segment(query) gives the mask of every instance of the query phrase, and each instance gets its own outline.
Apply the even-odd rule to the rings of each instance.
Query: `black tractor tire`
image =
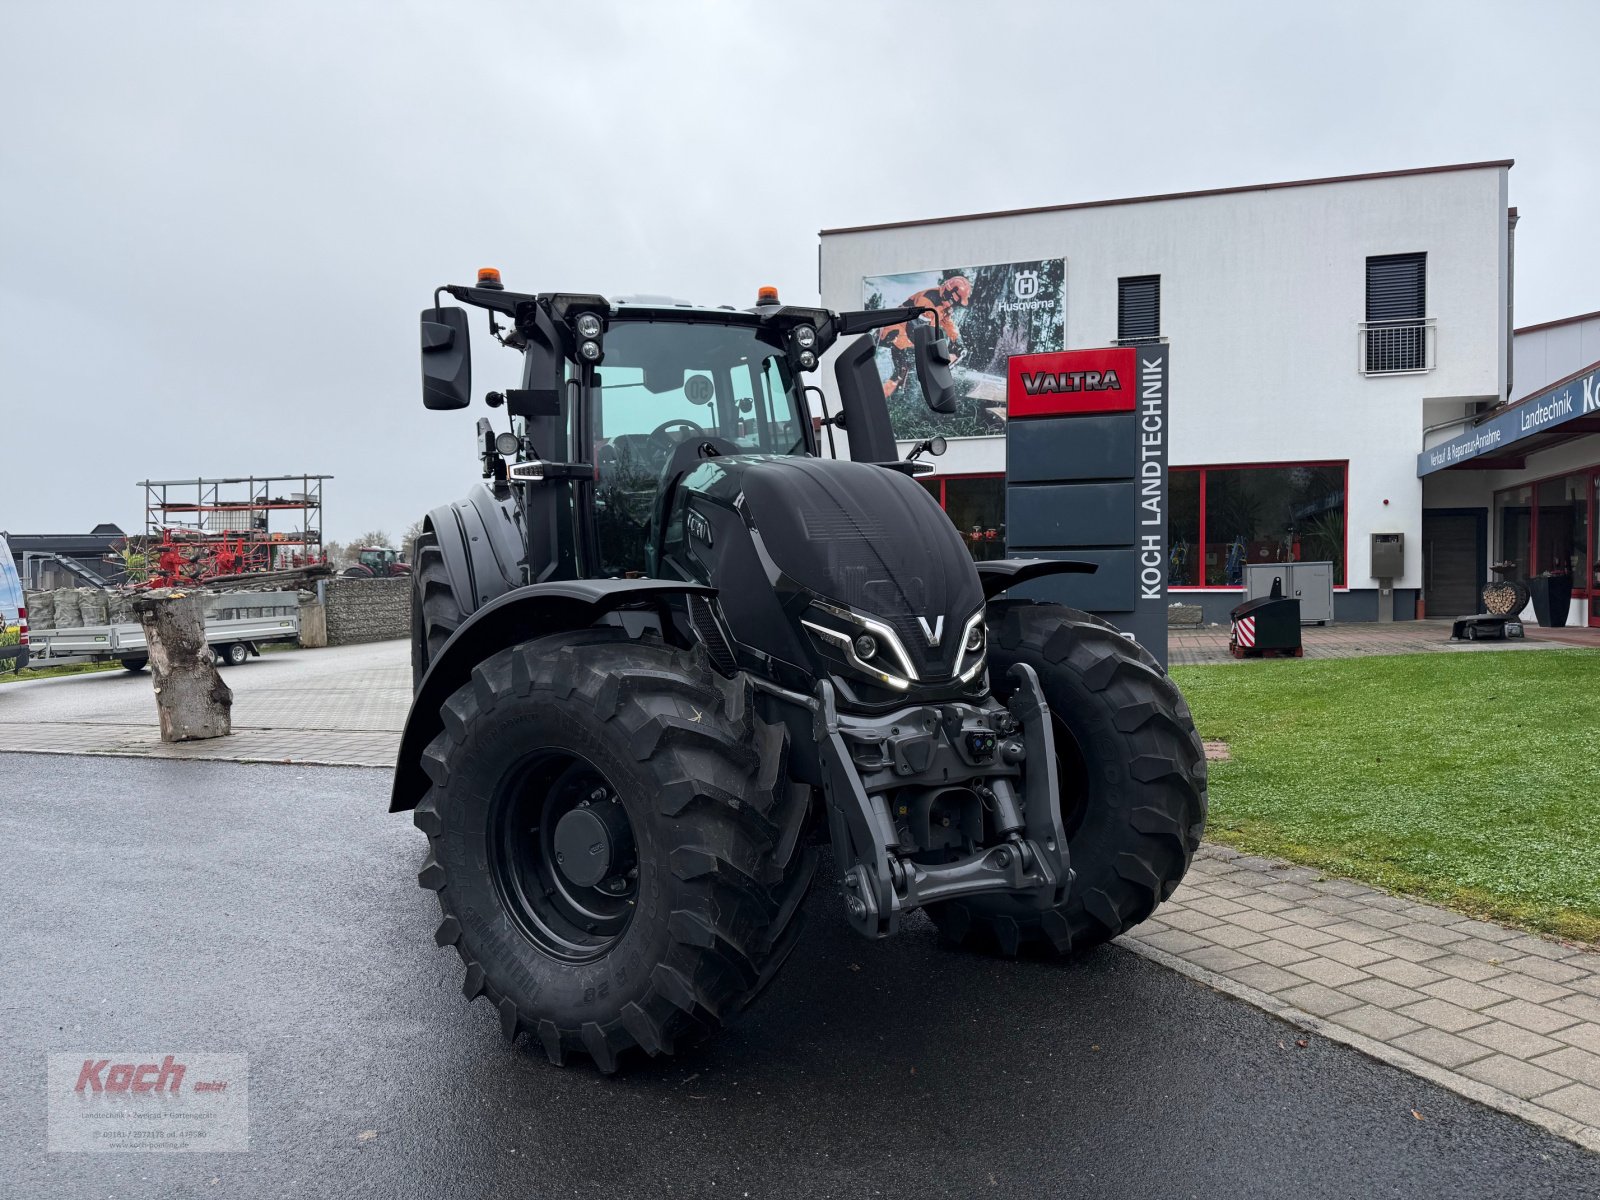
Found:
[[[435,533],[430,530],[418,535],[415,544],[412,583],[412,613],[411,628],[413,688],[418,689],[429,665],[466,617],[455,592]]]
[[[755,715],[753,689],[743,675],[729,681],[713,671],[702,650],[675,651],[658,640],[631,640],[619,629],[592,629],[535,639],[494,655],[442,706],[444,729],[424,751],[423,764],[433,784],[413,815],[431,845],[418,882],[437,893],[443,919],[434,940],[457,950],[465,966],[464,996],[487,997],[508,1040],[526,1032],[554,1064],[584,1053],[609,1074],[630,1054],[667,1055],[712,1033],[755,997],[787,959],[801,927],[800,908],[815,868],[815,851],[800,842],[811,790],[788,780],[788,731]],[[632,835],[635,889],[621,924],[596,935],[561,923],[553,871],[561,856],[547,857],[535,884],[498,864],[521,853],[518,870],[538,856],[502,847],[533,845],[561,793],[544,764],[551,755],[573,755],[596,769],[611,790],[595,803],[621,802]],[[524,796],[546,805],[531,817]]]
[[[1176,889],[1200,843],[1207,811],[1206,760],[1188,705],[1150,654],[1099,618],[1065,606],[1016,602],[991,607],[989,627],[989,677],[1002,701],[1010,692],[1004,676],[1013,664],[1023,661],[1035,670],[1052,713],[1062,805],[1074,882],[1063,905],[1041,911],[1025,897],[994,894],[929,907],[928,913],[948,941],[1015,955],[1031,948],[1060,955],[1078,954],[1145,920]]]
[[[371,568],[363,564],[354,564],[343,569],[340,574],[346,578],[375,578],[375,573]]]
[[[131,673],[137,673],[143,671],[146,667],[148,663],[147,657],[130,657],[121,660],[121,664],[125,670]]]

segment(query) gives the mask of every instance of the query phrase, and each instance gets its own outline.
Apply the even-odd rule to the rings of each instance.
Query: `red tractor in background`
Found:
[[[401,560],[401,551],[391,547],[361,547],[358,551],[358,561],[341,572],[344,577],[359,578],[382,578],[411,575],[411,564]]]

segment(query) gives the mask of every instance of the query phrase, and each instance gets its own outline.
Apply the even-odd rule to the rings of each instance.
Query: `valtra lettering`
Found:
[[[1030,395],[1109,391],[1121,391],[1121,384],[1115,369],[1106,371],[1022,372],[1021,377],[1025,394]]]

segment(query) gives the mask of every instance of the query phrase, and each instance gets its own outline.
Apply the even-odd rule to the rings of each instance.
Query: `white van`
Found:
[[[29,655],[27,618],[22,587],[5,533],[0,533],[0,670],[8,669],[19,670],[28,665]]]

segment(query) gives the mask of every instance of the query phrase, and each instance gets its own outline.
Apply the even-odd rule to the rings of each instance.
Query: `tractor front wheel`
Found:
[[[456,948],[465,966],[464,995],[487,998],[509,1040],[526,1032],[555,1064],[582,1053],[609,1073],[628,1052],[664,1055],[717,1029],[769,982],[793,946],[815,858],[798,842],[809,793],[787,780],[787,729],[758,719],[749,682],[717,676],[701,652],[676,652],[659,642],[628,640],[619,629],[595,629],[537,639],[493,655],[442,707],[444,729],[423,753],[432,787],[414,813],[431,846],[418,882],[437,893],[443,917],[435,941]]]
[[[1075,880],[1063,905],[1040,911],[1026,898],[998,893],[929,907],[928,913],[948,940],[1017,953],[1028,946],[1059,954],[1078,953],[1144,921],[1176,888],[1202,838],[1207,805],[1205,756],[1186,702],[1152,657],[1105,621],[1086,613],[1055,604],[1003,603],[990,608],[989,672],[1001,700],[1006,696],[1005,674],[1014,663],[1025,662],[1037,672],[1052,718],[1057,755],[1060,805]]]

